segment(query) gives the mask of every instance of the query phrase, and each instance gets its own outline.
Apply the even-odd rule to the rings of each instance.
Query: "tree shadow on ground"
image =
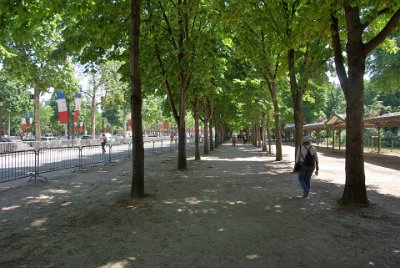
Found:
[[[254,149],[220,147],[215,153],[203,157],[202,161],[188,161],[191,169],[183,171],[174,170],[175,158],[172,154],[155,156],[146,160],[146,191],[152,195],[144,200],[134,200],[129,197],[130,179],[129,162],[121,166],[92,167],[89,173],[81,174],[64,173],[56,176],[47,184],[37,182],[10,187],[1,192],[0,246],[3,250],[0,266],[63,266],[86,267],[119,265],[123,267],[138,266],[153,267],[160,266],[241,267],[265,267],[273,264],[280,266],[317,266],[323,262],[327,265],[347,265],[349,260],[342,257],[353,254],[352,264],[359,266],[364,264],[366,255],[378,265],[395,266],[398,261],[395,235],[399,220],[398,197],[383,195],[373,188],[369,188],[368,192],[373,202],[372,207],[355,210],[344,209],[335,204],[344,186],[314,179],[309,199],[297,198],[301,193],[296,174],[291,173],[291,161],[274,162],[273,157]],[[349,250],[363,244],[368,245],[362,254],[354,254]],[[299,255],[291,250],[305,247],[309,250]],[[287,251],[293,252],[289,257]]]

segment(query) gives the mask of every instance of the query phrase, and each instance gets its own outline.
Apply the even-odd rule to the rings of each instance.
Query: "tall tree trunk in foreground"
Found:
[[[145,197],[144,186],[144,154],[142,130],[142,95],[140,71],[139,60],[139,49],[140,27],[140,0],[131,0],[131,20],[130,43],[129,51],[131,91],[131,107],[132,113],[131,112],[132,125],[132,150],[133,154],[132,163],[132,178],[131,195],[135,197]]]
[[[186,79],[186,74],[182,74],[181,77],[180,87],[179,104],[179,112],[178,131],[179,135],[178,146],[178,160],[177,167],[179,170],[183,170],[187,169],[186,145],[186,134],[185,113],[186,109],[185,105],[186,91],[187,84],[181,79]]]
[[[301,87],[299,87],[296,79],[295,60],[295,52],[292,48],[288,52],[288,63],[289,71],[290,85],[291,93],[293,104],[294,111],[295,135],[295,156],[299,148],[302,143],[303,135],[303,126],[302,105],[302,101],[303,91]]]
[[[344,191],[340,201],[343,204],[367,205],[368,203],[365,181],[363,145],[363,133],[364,129],[363,120],[364,115],[363,102],[363,94],[364,88],[363,79],[365,71],[365,64],[366,58],[371,51],[384,41],[389,32],[395,28],[400,19],[400,9],[397,9],[386,25],[376,36],[371,39],[367,43],[363,43],[363,33],[371,21],[361,22],[360,15],[360,8],[356,5],[349,4],[349,1],[343,1],[342,5],[345,13],[347,38],[346,48],[347,60],[347,72],[345,67],[340,38],[339,20],[333,13],[331,17],[332,33],[332,43],[334,50],[334,57],[336,69],[340,83],[346,99],[346,179]],[[376,16],[383,14],[389,10],[380,10]],[[372,20],[377,18],[369,18]]]

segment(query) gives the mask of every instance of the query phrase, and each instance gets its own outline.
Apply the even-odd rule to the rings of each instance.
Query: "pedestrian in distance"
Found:
[[[318,154],[316,148],[311,143],[312,140],[310,136],[304,136],[303,143],[300,147],[297,153],[295,161],[295,171],[298,171],[298,179],[301,186],[303,190],[303,198],[307,198],[310,190],[311,177],[315,169],[315,175],[318,175],[319,167],[318,158]]]
[[[105,146],[107,142],[107,138],[105,134],[106,133],[102,133],[101,142],[102,150],[103,154],[107,152],[106,151]]]
[[[236,137],[234,136],[232,136],[232,146],[235,146],[236,144]]]

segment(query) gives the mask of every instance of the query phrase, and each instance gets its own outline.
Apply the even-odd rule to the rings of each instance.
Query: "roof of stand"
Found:
[[[371,125],[374,127],[400,127],[400,112],[395,112],[397,113],[392,113],[384,114],[380,116],[363,119],[366,127]]]
[[[324,122],[319,122],[315,123],[306,124],[303,126],[303,130],[308,131],[315,131],[324,130],[326,127]]]
[[[325,122],[326,128],[345,128],[346,124],[346,115],[344,114],[334,114]]]
[[[400,111],[395,113],[390,113],[381,115],[376,117],[364,118],[364,128],[391,127],[400,127]],[[342,114],[334,114],[325,122],[321,122],[306,124],[302,127],[306,131],[318,131],[328,129],[342,129],[346,127],[346,115]],[[287,124],[284,129],[293,129],[296,127],[292,124]]]

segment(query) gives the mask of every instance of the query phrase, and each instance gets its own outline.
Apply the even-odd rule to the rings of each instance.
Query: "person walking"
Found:
[[[318,158],[318,154],[316,148],[311,143],[312,140],[310,136],[304,136],[302,145],[299,149],[297,153],[295,163],[299,167],[298,178],[300,185],[303,190],[303,198],[307,198],[310,190],[310,186],[311,177],[315,169],[315,175],[318,175],[319,167]]]
[[[101,143],[103,155],[106,151],[105,146],[107,142],[107,138],[104,132],[103,134],[102,132]]]

